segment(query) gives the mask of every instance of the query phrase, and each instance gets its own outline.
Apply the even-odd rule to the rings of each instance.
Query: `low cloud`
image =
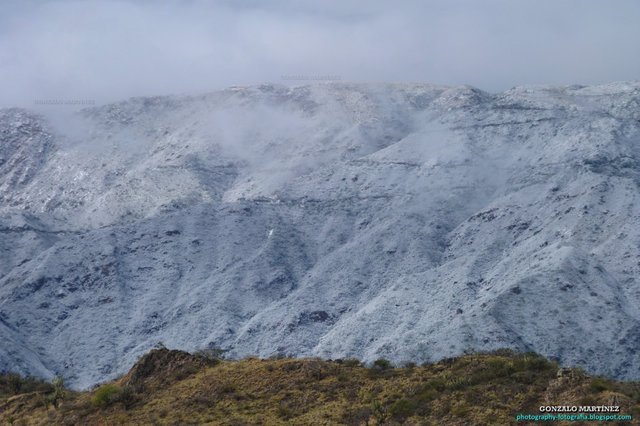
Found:
[[[56,0],[45,1],[4,2],[0,7],[0,106],[56,105],[72,107],[89,103],[101,103],[132,96],[209,91],[237,84],[253,84],[266,81],[300,85],[307,81],[290,76],[312,76],[308,82],[319,81],[318,75],[346,81],[413,81],[447,84],[470,84],[492,92],[523,84],[584,84],[636,79],[640,74],[640,1],[626,0],[611,2],[588,0],[542,1],[538,0],[434,1],[330,1],[321,2],[284,0],[235,2],[231,1],[101,1]]]

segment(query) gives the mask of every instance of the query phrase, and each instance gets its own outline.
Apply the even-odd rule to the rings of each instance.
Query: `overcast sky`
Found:
[[[0,106],[27,106],[44,99],[109,101],[130,96],[208,91],[224,87],[269,81],[286,84],[303,84],[311,81],[291,80],[294,75],[318,80],[328,75],[346,81],[404,81],[449,84],[468,84],[493,92],[524,84],[584,84],[640,79],[640,0],[487,0],[357,1],[353,0],[187,1],[122,0],[118,1],[33,0],[19,1],[0,0]]]

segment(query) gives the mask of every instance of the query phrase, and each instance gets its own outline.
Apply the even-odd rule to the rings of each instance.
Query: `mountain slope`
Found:
[[[213,346],[229,349],[232,356],[272,355],[379,358],[421,361],[434,360],[472,350],[491,350],[503,347],[536,351],[565,363],[622,378],[638,378],[640,338],[639,277],[640,83],[617,83],[591,87],[524,87],[493,95],[468,87],[386,84],[331,84],[292,88],[269,85],[230,89],[200,96],[144,98],[88,109],[73,117],[46,119],[23,110],[3,110],[0,116],[0,157],[0,335],[8,344],[0,350],[0,368],[47,376],[62,373],[72,385],[82,388],[122,373],[156,342],[187,350]]]

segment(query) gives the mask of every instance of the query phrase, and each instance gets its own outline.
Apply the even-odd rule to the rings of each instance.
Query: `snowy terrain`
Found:
[[[564,363],[621,378],[640,379],[640,91],[639,82],[587,87],[520,87],[494,95],[469,87],[447,87],[413,84],[323,84],[293,88],[270,85],[238,87],[199,96],[140,98],[85,110],[76,115],[44,117],[22,109],[0,109],[0,368],[47,377],[60,373],[74,386],[82,389],[125,372],[141,354],[160,342],[171,348],[194,350],[210,346],[226,348],[231,356],[310,356],[427,361],[471,351],[506,347],[535,351]]]

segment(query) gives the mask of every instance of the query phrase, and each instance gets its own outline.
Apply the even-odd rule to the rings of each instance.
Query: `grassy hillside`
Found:
[[[0,376],[0,423],[20,425],[74,424],[91,425],[148,424],[303,425],[362,424],[459,425],[515,424],[516,414],[539,414],[540,405],[620,405],[622,414],[631,414],[635,419],[627,423],[611,422],[607,424],[640,424],[640,384],[615,382],[607,379],[590,377],[578,370],[561,370],[554,364],[535,354],[516,354],[504,351],[489,354],[469,355],[421,366],[407,365],[397,369],[382,359],[367,368],[355,360],[286,359],[223,361],[206,354],[193,355],[179,351],[156,349],[142,358],[126,376],[87,392],[56,392],[56,386],[8,375]],[[565,424],[598,424],[572,421]]]

